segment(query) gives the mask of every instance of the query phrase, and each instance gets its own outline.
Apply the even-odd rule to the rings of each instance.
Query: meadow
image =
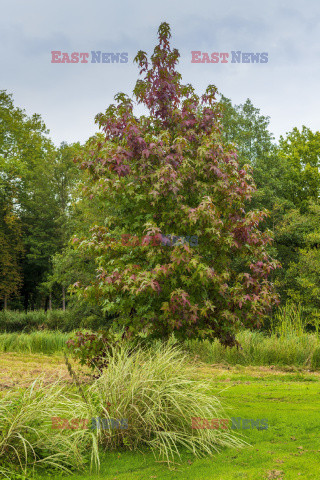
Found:
[[[213,479],[218,480],[241,479],[315,479],[320,468],[319,412],[320,404],[320,340],[317,330],[310,331],[297,315],[282,315],[268,331],[240,331],[237,338],[242,348],[225,348],[217,341],[188,340],[178,344],[173,335],[167,345],[159,341],[153,343],[149,357],[139,348],[137,362],[131,360],[130,350],[119,353],[118,364],[112,360],[101,380],[92,380],[89,367],[79,365],[69,354],[65,343],[74,336],[74,331],[49,330],[40,314],[33,315],[41,326],[28,331],[8,331],[0,334],[0,426],[7,434],[0,443],[0,459],[11,448],[16,448],[21,456],[20,460],[0,464],[3,478],[14,480],[85,479]],[[88,430],[58,432],[50,426],[51,416],[91,418],[110,411],[103,406],[105,397],[115,406],[118,417],[129,417],[132,427],[122,435],[117,431],[110,436],[101,432],[95,435]],[[37,462],[36,468],[24,465],[23,451],[16,442],[19,436],[31,442],[37,454],[51,448],[52,462],[46,460]],[[189,430],[194,417],[210,420],[214,418],[229,419],[228,430]],[[37,441],[45,441],[45,446],[23,436],[31,425],[40,432]],[[11,410],[6,403],[9,397],[25,405],[24,410]],[[16,329],[26,321],[14,313],[9,320],[12,330],[13,318]],[[267,429],[255,428],[259,419],[267,422]],[[61,452],[65,452],[69,464],[61,465]],[[230,429],[232,418],[237,419],[239,428]],[[241,421],[243,426],[253,424],[253,428],[241,428]],[[74,450],[75,439],[81,446]],[[69,355],[68,366],[65,361],[64,354]],[[61,469],[54,468],[55,460]],[[41,394],[46,401],[42,406]],[[176,447],[180,455],[173,453]],[[160,431],[166,431],[167,438]]]
[[[199,460],[185,451],[178,464],[169,468],[164,464],[156,462],[151,452],[146,449],[139,451],[127,451],[122,448],[116,451],[105,452],[101,454],[101,469],[99,474],[82,472],[71,476],[48,469],[44,472],[36,471],[35,476],[15,477],[20,478],[44,480],[53,478],[78,480],[83,479],[147,479],[151,478],[164,479],[213,479],[217,480],[242,479],[295,479],[299,478],[316,479],[320,468],[320,442],[318,433],[320,426],[318,413],[320,406],[319,372],[294,367],[230,366],[203,364],[198,362],[196,367],[198,380],[204,380],[210,384],[208,395],[218,396],[223,405],[227,415],[249,419],[268,418],[268,430],[247,429],[239,431],[238,435],[251,445],[238,449],[223,448],[220,452]],[[25,388],[40,372],[46,376],[47,381],[61,377],[70,382],[67,369],[61,355],[1,353],[1,377],[0,382],[2,392],[13,385]],[[3,378],[6,370],[7,378]]]

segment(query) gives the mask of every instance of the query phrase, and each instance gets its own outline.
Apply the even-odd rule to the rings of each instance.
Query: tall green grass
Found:
[[[237,338],[242,348],[224,348],[217,340],[212,342],[208,341],[190,340],[183,342],[182,347],[193,356],[198,356],[201,361],[208,363],[217,363],[233,365],[262,365],[297,366],[316,369],[320,368],[320,339],[317,334],[304,332],[298,335],[294,333],[285,335],[275,333],[268,335],[263,332],[254,332],[248,330],[238,333]],[[14,333],[0,334],[0,353],[9,352],[55,354],[62,354],[66,349],[66,341],[71,337],[72,333],[43,331],[27,333]],[[176,342],[173,336],[172,342]]]
[[[228,430],[193,430],[191,424],[191,417],[210,418],[226,418],[221,403],[216,397],[207,394],[210,388],[210,383],[191,380],[196,374],[195,368],[190,365],[189,358],[177,347],[167,343],[144,350],[139,348],[132,352],[126,347],[113,349],[112,355],[108,359],[108,366],[103,373],[87,390],[88,406],[79,395],[79,411],[84,414],[83,409],[94,416],[110,419],[126,418],[129,428],[113,432],[103,429],[98,431],[99,441],[106,449],[114,449],[124,446],[132,450],[136,450],[143,445],[151,448],[157,458],[169,464],[174,462],[179,453],[179,448],[183,447],[197,456],[211,455],[224,447],[241,447],[246,444]]]
[[[187,351],[193,355],[197,355],[201,361],[208,363],[219,363],[233,365],[256,366],[269,365],[310,367],[315,369],[320,368],[320,339],[316,334],[306,333],[298,335],[293,334],[286,336],[279,336],[275,334],[268,335],[262,332],[254,332],[246,330],[241,332],[237,335],[237,339],[241,345],[241,348],[224,348],[217,340],[213,342],[193,340],[186,341],[184,345]]]
[[[282,337],[283,338],[291,336],[303,336],[306,331],[307,322],[304,318],[304,310],[300,304],[290,303],[292,302],[287,302],[285,306],[280,307],[274,317],[271,321],[271,332]]]
[[[311,311],[307,308],[299,303],[296,303],[288,300],[284,306],[279,307],[276,313],[270,322],[271,330],[270,328],[271,333],[279,335],[282,337],[287,337],[293,335],[300,336],[309,331],[314,331],[318,336],[320,327],[320,311],[313,310]]]
[[[62,353],[66,347],[66,342],[72,334],[58,332],[60,331],[35,331],[37,332],[25,333],[6,333],[0,334],[0,352],[9,352],[32,353],[42,353],[47,354]]]
[[[194,355],[198,355],[201,361],[212,363],[218,363],[260,366],[265,365],[293,366],[310,367],[314,369],[320,368],[320,338],[318,334],[318,328],[314,321],[307,316],[305,309],[299,304],[289,302],[284,306],[279,308],[270,323],[271,325],[270,332],[245,330],[238,333],[236,338],[242,347],[223,348],[217,340],[213,342],[206,341],[190,340],[185,342],[185,348]],[[314,334],[307,330],[310,324],[316,329]]]

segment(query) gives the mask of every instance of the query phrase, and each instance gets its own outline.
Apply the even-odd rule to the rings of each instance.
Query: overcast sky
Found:
[[[28,114],[40,113],[50,131],[54,143],[79,141],[83,142],[97,130],[93,117],[112,103],[114,94],[120,91],[131,94],[139,71],[133,59],[139,49],[151,53],[157,42],[157,29],[162,20],[170,23],[172,35],[171,44],[180,51],[181,56],[178,68],[182,74],[184,83],[192,83],[198,93],[202,93],[208,84],[215,84],[222,93],[238,105],[249,97],[262,114],[270,116],[270,129],[277,139],[293,128],[305,125],[313,130],[320,130],[320,96],[319,92],[320,68],[320,0],[295,1],[267,0],[261,1],[217,0],[124,0],[114,1],[92,0],[85,2],[81,0],[0,0],[1,11],[0,24],[0,41],[1,63],[0,89],[5,89],[14,96],[15,105],[26,109]],[[211,52],[268,52],[268,63],[212,63],[191,63],[191,51]],[[88,52],[90,56],[88,63],[51,63],[51,51],[71,52]],[[113,52],[128,52],[128,63],[92,63],[90,51]]]

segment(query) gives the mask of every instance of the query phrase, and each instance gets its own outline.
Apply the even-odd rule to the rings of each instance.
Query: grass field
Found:
[[[207,365],[199,364],[197,377],[209,380],[212,386],[211,393],[221,399],[228,415],[250,419],[268,418],[268,430],[242,430],[241,434],[251,446],[238,450],[227,449],[221,453],[204,459],[198,460],[188,454],[182,456],[181,464],[170,470],[164,465],[157,463],[149,452],[135,453],[131,452],[103,453],[102,458],[102,467],[99,475],[82,472],[73,476],[61,475],[52,472],[36,473],[36,480],[63,479],[77,480],[114,479],[128,480],[135,479],[211,479],[218,480],[241,479],[320,479],[320,414],[320,400],[319,373],[292,367],[279,368],[273,367],[264,367]],[[68,379],[68,373],[61,356],[10,353],[1,353],[0,358],[0,392],[12,387],[25,386],[40,374],[44,374],[48,382],[59,376]]]

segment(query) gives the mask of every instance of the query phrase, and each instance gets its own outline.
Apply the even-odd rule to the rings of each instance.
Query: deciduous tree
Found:
[[[139,51],[135,60],[139,64],[141,77],[136,84],[133,97],[148,109],[149,114],[138,118],[133,114],[133,100],[121,92],[115,98],[117,104],[109,106],[105,113],[97,115],[97,121],[105,136],[103,140],[92,139],[91,148],[81,157],[81,166],[91,174],[91,181],[87,184],[86,195],[103,199],[107,213],[104,224],[93,225],[88,237],[74,238],[74,245],[94,255],[98,266],[96,281],[82,288],[78,282],[75,287],[82,294],[96,300],[107,312],[118,315],[119,322],[125,325],[132,334],[144,329],[153,336],[168,337],[172,331],[179,337],[219,338],[224,345],[235,345],[235,333],[240,326],[255,327],[261,324],[263,317],[277,298],[268,277],[277,264],[267,253],[266,247],[271,241],[270,233],[259,231],[259,224],[266,215],[266,211],[246,210],[246,204],[251,198],[255,188],[247,166],[239,166],[237,150],[223,142],[221,134],[220,108],[216,100],[217,89],[211,85],[201,97],[197,96],[192,86],[181,84],[181,76],[175,69],[180,54],[169,46],[170,27],[164,22],[159,29],[159,41],[149,62],[146,52]],[[181,236],[198,235],[198,247],[185,244],[172,247],[157,245],[157,239],[163,233]],[[118,240],[124,234],[140,237],[147,235],[154,237],[152,243],[122,242]]]

